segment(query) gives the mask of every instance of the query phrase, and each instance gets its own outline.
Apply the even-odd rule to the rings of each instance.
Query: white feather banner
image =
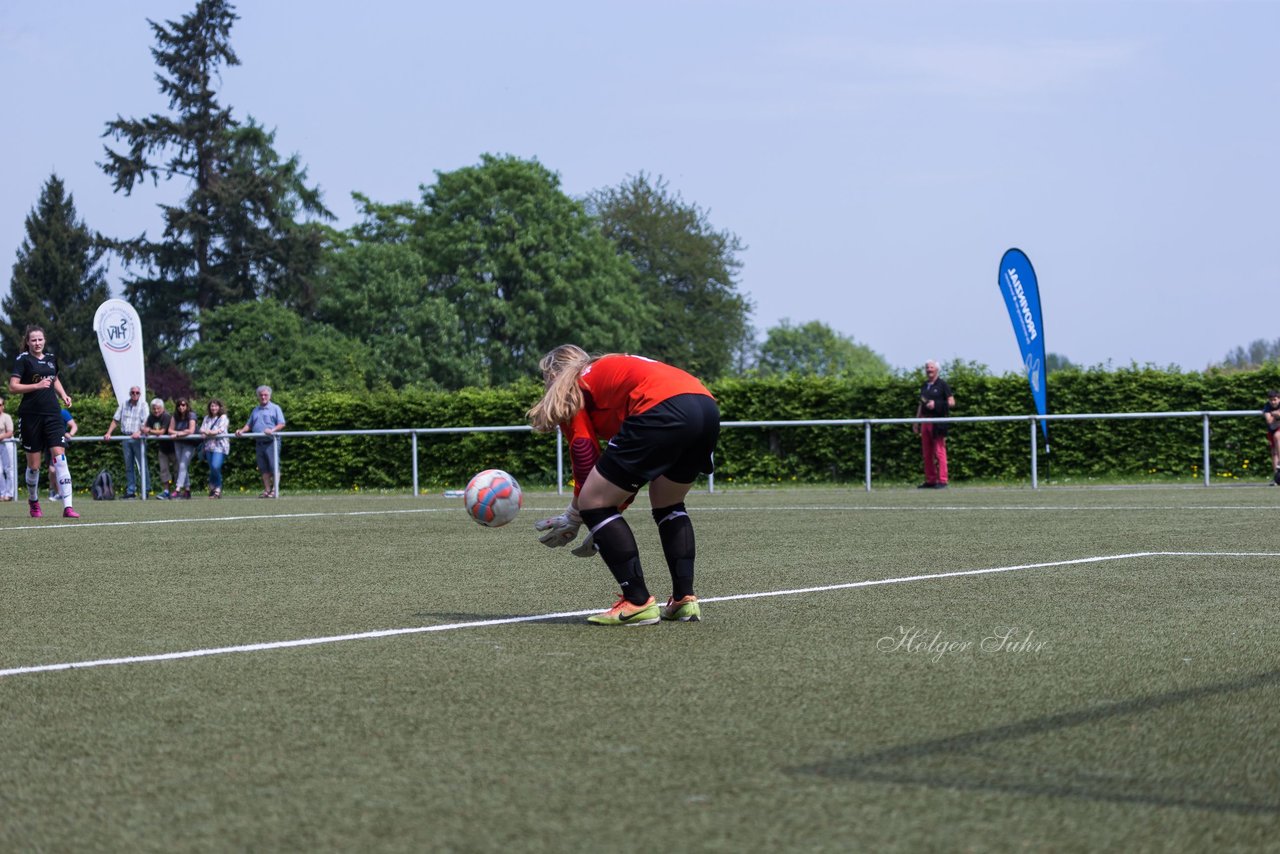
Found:
[[[119,299],[109,299],[100,305],[94,317],[93,327],[98,338],[101,352],[119,405],[123,406],[129,400],[129,389],[135,386],[142,390],[144,400],[147,393],[142,340],[139,317],[135,309],[126,301]]]

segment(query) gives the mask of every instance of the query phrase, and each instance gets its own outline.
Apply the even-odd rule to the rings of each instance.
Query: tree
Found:
[[[1246,370],[1256,368],[1268,364],[1280,363],[1280,338],[1270,341],[1258,338],[1245,347],[1237,347],[1226,355],[1220,367],[1230,370]]]
[[[152,361],[173,360],[178,349],[199,332],[200,313],[224,305],[269,295],[295,304],[310,305],[310,281],[320,257],[320,232],[315,222],[297,222],[298,217],[331,218],[321,202],[319,190],[306,186],[306,171],[295,156],[282,161],[273,148],[274,137],[251,118],[244,125],[217,101],[215,87],[222,67],[240,64],[228,41],[236,16],[228,0],[199,0],[195,11],[176,22],[150,23],[158,45],[151,51],[161,72],[156,75],[162,93],[168,97],[169,114],[154,114],[142,119],[115,118],[103,134],[128,145],[123,154],[104,146],[106,160],[100,165],[118,191],[130,196],[138,182],[180,179],[192,188],[179,204],[161,206],[165,223],[163,238],[154,242],[145,236],[111,241],[130,267],[143,271],[126,282],[126,295],[139,311]]]
[[[426,263],[422,255],[404,242],[363,241],[354,235],[366,233],[360,224],[344,235],[338,235],[329,253],[321,280],[316,318],[352,339],[367,342],[369,363],[377,366],[378,380],[398,389],[407,386],[457,388],[481,384],[486,376],[478,353],[470,352],[462,337],[459,312],[445,298],[428,293]]]
[[[811,321],[801,326],[795,326],[786,318],[779,325],[768,330],[765,341],[760,348],[757,367],[762,374],[799,374],[804,375],[878,377],[891,375],[892,371],[883,357],[849,337],[835,331],[821,321]]]
[[[201,340],[182,353],[181,365],[197,380],[196,392],[205,395],[264,384],[282,388],[323,388],[331,390],[363,391],[370,389],[371,379],[366,373],[371,361],[364,347],[328,326],[307,320],[269,296],[261,301],[236,303],[209,310],[204,317],[204,333]]]
[[[1061,354],[1051,352],[1046,355],[1045,364],[1045,371],[1046,375],[1055,371],[1080,370],[1080,366]]]
[[[91,231],[77,216],[73,197],[65,192],[64,183],[54,174],[46,181],[36,206],[25,219],[26,236],[19,248],[13,269],[9,293],[0,304],[7,320],[0,323],[0,339],[11,362],[21,350],[24,327],[33,324],[44,327],[49,350],[57,355],[65,388],[96,392],[106,380],[105,373],[92,323],[98,306],[110,296],[101,259],[106,249],[97,244]]]
[[[505,384],[534,374],[541,354],[561,343],[574,342],[591,351],[637,351],[641,330],[655,321],[634,279],[634,270],[616,252],[581,204],[567,197],[560,188],[558,176],[535,161],[484,155],[479,165],[437,175],[436,185],[422,188],[422,213],[412,225],[413,243],[427,263],[427,294],[445,299],[457,312],[464,361],[477,360],[489,384]]]
[[[317,222],[304,219],[313,215],[328,219],[333,217],[323,206],[319,190],[305,185],[307,174],[297,155],[282,161],[274,148],[275,135],[250,118],[229,132],[228,159],[210,190],[214,231],[221,239],[211,254],[212,279],[208,295],[198,295],[197,305],[200,309],[268,295],[306,314],[315,307],[314,279],[321,260],[325,231]]]
[[[744,249],[737,235],[716,229],[710,224],[707,212],[669,191],[667,182],[660,177],[652,181],[642,173],[613,188],[596,191],[587,199],[588,211],[599,218],[603,232],[636,269],[642,293],[656,311],[656,321],[641,332],[640,353],[681,366],[706,379],[716,379],[732,371],[736,354],[752,336],[750,300],[737,291],[735,276],[741,265],[736,255]]]

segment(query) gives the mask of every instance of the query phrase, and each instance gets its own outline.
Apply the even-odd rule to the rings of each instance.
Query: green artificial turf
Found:
[[[474,626],[480,621],[605,609],[615,590],[603,563],[543,548],[530,532],[533,519],[559,511],[565,499],[533,493],[516,524],[492,531],[469,523],[454,498],[307,496],[279,500],[81,503],[82,521],[27,520],[22,501],[0,512],[8,559],[1,573],[0,674],[0,850],[206,850],[595,851],[613,847],[708,851],[1267,849],[1280,834],[1280,644],[1275,631],[1280,589],[1280,544],[1273,543],[1280,489],[1248,488],[830,490],[694,493],[688,503],[697,528],[703,623],[617,628],[590,627],[579,615]],[[669,581],[644,497],[630,512],[652,589],[665,599]],[[12,672],[43,666],[247,646],[269,648],[59,670]],[[272,649],[276,642],[431,627],[439,629]],[[915,577],[1054,563],[1011,571],[926,578]]]

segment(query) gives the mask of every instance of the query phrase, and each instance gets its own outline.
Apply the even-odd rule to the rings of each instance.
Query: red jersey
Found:
[[[568,438],[574,477],[576,495],[599,456],[599,441],[613,438],[619,430],[624,419],[644,412],[670,398],[684,394],[712,395],[698,379],[681,369],[645,357],[617,354],[603,356],[592,364],[579,376],[578,385],[584,396],[584,406],[567,425],[562,425],[562,431]]]

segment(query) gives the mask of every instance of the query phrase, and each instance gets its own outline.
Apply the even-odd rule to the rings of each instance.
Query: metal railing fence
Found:
[[[802,427],[864,427],[864,484],[867,491],[872,490],[872,427],[944,422],[949,424],[1023,422],[1029,425],[1029,449],[1031,488],[1039,489],[1039,431],[1041,422],[1074,421],[1197,419],[1201,420],[1203,484],[1210,487],[1211,419],[1232,418],[1258,418],[1261,410],[1219,410],[1215,411],[1146,412],[997,416],[961,416],[944,418],[892,418],[723,421],[722,429]],[[271,435],[275,444],[275,471],[276,497],[280,495],[280,452],[283,439],[365,436],[411,436],[412,492],[420,495],[418,437],[433,435],[508,432],[532,432],[528,425],[494,426],[303,431],[282,431]],[[19,485],[18,466],[19,450],[14,439],[0,441],[0,453],[9,454],[11,484],[0,485],[0,493],[16,496]],[[566,479],[563,439],[557,431],[555,452],[558,494],[564,494]],[[143,436],[141,487],[144,498],[147,490],[146,445],[162,439]],[[72,443],[104,441],[101,436],[79,436],[71,438]],[[247,433],[240,437],[228,435],[232,441],[260,439],[265,434]],[[708,476],[709,491],[715,491],[715,476]],[[130,440],[128,436],[114,436],[112,442]]]
[[[1029,424],[1029,452],[1032,489],[1039,489],[1038,464],[1039,458],[1037,432],[1042,422],[1105,420],[1185,419],[1197,418],[1202,420],[1202,464],[1204,486],[1210,486],[1210,418],[1243,417],[1258,418],[1261,410],[1224,410],[1209,411],[1064,414],[1059,415],[985,416],[964,416],[940,418],[840,419],[767,421],[722,421],[722,428],[768,427],[862,426],[864,430],[864,482],[866,491],[872,490],[872,427],[887,425],[907,425],[927,423],[994,423],[1023,422]],[[708,478],[714,492],[714,474]]]

